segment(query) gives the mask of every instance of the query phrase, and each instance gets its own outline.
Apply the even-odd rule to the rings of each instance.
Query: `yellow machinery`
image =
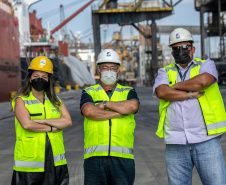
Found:
[[[136,64],[137,62],[135,58],[133,56],[133,52],[136,51],[137,53],[137,44],[136,42],[139,40],[137,36],[132,37],[127,39],[124,39],[122,35],[122,28],[124,27],[121,27],[120,31],[117,31],[113,32],[112,40],[108,46],[106,47],[113,49],[119,54],[122,64],[120,68],[121,74],[119,78],[120,81],[121,80],[120,84],[121,83],[125,85],[129,85],[131,86],[136,84],[135,71],[137,70],[135,66],[137,66]],[[135,42],[134,46],[133,47],[132,42]]]
[[[172,0],[170,0],[170,3],[164,0],[156,0],[156,1],[159,6],[151,7],[141,7],[141,4],[145,2],[147,2],[147,0],[134,0],[133,2],[127,3],[117,3],[117,0],[101,0],[98,5],[98,8],[92,13],[110,13],[110,12],[114,13],[135,12],[142,12],[161,11],[172,11],[173,9],[173,7]],[[112,1],[112,4],[116,4],[114,6],[110,6],[109,8],[109,3],[110,5]],[[161,3],[162,6],[160,6]]]

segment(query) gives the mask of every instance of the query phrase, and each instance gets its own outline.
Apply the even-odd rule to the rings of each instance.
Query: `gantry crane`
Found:
[[[173,13],[173,7],[183,0],[176,0],[177,2],[173,4],[173,0],[156,0],[156,6],[146,6],[151,3],[151,1],[145,0],[135,0],[132,2],[126,4],[122,4],[118,3],[118,0],[101,0],[98,6],[94,6],[92,10],[92,15],[93,33],[94,37],[95,55],[95,59],[96,59],[101,50],[100,26],[102,24],[132,24],[135,28],[134,24],[147,20],[152,20],[151,26],[152,34],[151,41],[152,39],[152,65],[151,72],[153,77],[157,76],[158,65],[157,38],[157,29],[156,20],[169,16]],[[152,82],[153,85],[153,79]]]

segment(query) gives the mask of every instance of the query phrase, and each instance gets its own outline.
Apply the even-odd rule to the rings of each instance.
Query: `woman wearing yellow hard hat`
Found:
[[[54,90],[54,83],[52,78],[53,70],[53,66],[51,61],[47,57],[39,56],[32,60],[28,69],[28,74],[22,86],[12,104],[15,116],[16,141],[14,153],[14,170],[11,184],[20,185],[29,185],[33,184],[40,185],[65,185],[69,184],[69,176],[65,154],[62,129],[72,125],[71,117],[66,107],[56,94]]]

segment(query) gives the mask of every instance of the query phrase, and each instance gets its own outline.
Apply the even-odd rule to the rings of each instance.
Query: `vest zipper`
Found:
[[[46,114],[45,107],[44,108],[45,118],[46,120]]]
[[[111,119],[109,119],[109,145],[108,156],[110,156],[111,148],[110,150],[111,146]],[[109,99],[110,102],[112,96],[114,92],[114,89],[116,88],[117,84],[116,85],[114,88],[111,93],[112,93],[110,97],[107,95]],[[107,94],[106,91],[105,93]]]
[[[111,128],[112,124],[111,123],[111,119],[109,119],[109,145],[108,156],[110,156],[111,148]],[[114,90],[117,85],[116,83],[116,85],[113,90],[112,90],[110,98],[109,96],[109,101],[110,101],[112,96],[114,92]]]
[[[45,97],[44,95],[43,103],[44,107],[45,118],[46,120],[46,116],[45,103]]]
[[[109,145],[108,156],[110,156],[110,152],[111,142],[111,119],[109,119]]]
[[[46,111],[44,106],[44,110],[45,120],[46,118]],[[46,131],[46,135],[49,135],[47,133]]]

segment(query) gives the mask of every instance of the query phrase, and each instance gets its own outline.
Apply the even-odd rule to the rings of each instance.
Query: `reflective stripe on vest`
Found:
[[[39,104],[41,102],[38,100],[24,100],[24,103],[30,105],[35,104]],[[47,97],[44,98],[45,100],[49,100],[49,98]]]
[[[130,91],[132,89],[130,88],[115,88],[114,92],[115,91],[121,92],[126,91]]]
[[[93,90],[98,91],[104,89],[100,86],[96,88],[92,87],[90,87],[84,90],[86,90],[86,92],[87,92],[91,90]]]
[[[95,146],[87,148],[84,150],[84,154],[92,153],[98,151],[104,152],[104,151],[108,152],[109,148],[108,144],[107,146],[105,145],[98,145],[100,146]],[[133,156],[133,149],[125,147],[114,146],[110,146],[111,153],[112,152],[116,152],[121,153],[132,154]]]
[[[64,154],[60,154],[56,156],[54,156],[54,162],[62,161],[62,160],[66,159],[65,154],[64,152]]]
[[[204,90],[205,94],[199,98],[198,99],[198,100],[200,104],[207,130],[207,134],[210,135],[222,133],[226,131],[226,116],[225,109],[222,97],[217,83],[215,83],[211,85],[211,86]],[[161,98],[160,103],[159,110],[160,118],[158,126],[158,129],[156,133],[159,137],[164,137],[164,125],[166,113],[166,110],[170,103],[170,101],[166,101],[162,99]],[[173,63],[164,68],[166,71],[169,77],[169,82],[172,81],[172,83],[168,86],[171,86],[175,84],[173,83],[177,83],[177,72],[175,69],[175,64]],[[199,71],[201,64],[206,61],[205,60],[201,60],[196,58],[193,66],[190,72],[190,78],[192,78],[198,75],[199,75]]]
[[[98,90],[102,90],[104,89],[100,86],[96,88],[90,87],[84,90],[87,92],[91,90],[100,91]],[[132,89],[130,88],[117,88],[117,86],[114,90],[114,91],[121,92],[125,91],[129,91]]]
[[[16,167],[20,167],[35,168],[44,168],[44,162],[40,162],[28,161],[16,161],[15,159],[14,164],[14,166]]]
[[[16,167],[20,167],[35,168],[44,168],[44,162],[40,162],[28,161],[16,161],[16,159],[14,162],[14,166]],[[54,162],[56,162],[61,161],[66,159],[65,154],[65,153],[63,154],[59,154],[61,155],[54,156]]]
[[[38,100],[24,100],[24,103],[30,105],[35,104],[39,104],[41,102]]]
[[[225,127],[226,127],[226,121],[223,121],[221,122],[216,123],[212,124],[205,125],[207,126],[207,130],[211,130],[218,129]]]

